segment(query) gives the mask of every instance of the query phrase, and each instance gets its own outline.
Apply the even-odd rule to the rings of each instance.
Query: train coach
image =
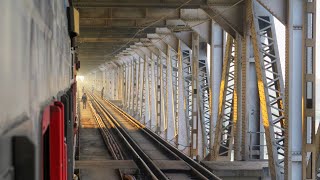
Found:
[[[71,1],[65,0],[26,0],[22,1],[16,0],[0,0],[0,21],[1,25],[0,32],[0,97],[1,101],[0,106],[0,180],[7,180],[60,180],[73,179],[73,166],[76,126],[77,121],[76,108],[76,71],[79,67],[79,63],[76,58],[74,43],[74,37],[79,34],[78,21],[79,14],[71,5]]]

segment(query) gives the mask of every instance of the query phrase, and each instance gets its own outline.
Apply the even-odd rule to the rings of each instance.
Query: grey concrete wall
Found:
[[[70,87],[71,81],[71,62],[70,39],[68,35],[66,8],[66,0],[0,0],[0,107],[0,179],[10,180],[13,179],[13,171],[11,155],[12,151],[11,136],[28,136],[34,149],[35,167],[31,166],[29,167],[35,171],[36,177],[31,179],[40,179],[39,175],[40,165],[40,142],[42,110],[44,106],[59,94]],[[20,149],[21,152],[26,152],[25,149]]]

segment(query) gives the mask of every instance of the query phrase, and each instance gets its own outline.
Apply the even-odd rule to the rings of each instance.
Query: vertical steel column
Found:
[[[118,80],[117,75],[117,69],[115,65],[111,68],[113,69],[112,73],[113,71],[112,75],[113,73],[113,89],[112,87],[113,93],[113,98],[115,101],[117,97],[116,93],[117,95],[117,78]],[[102,88],[101,86],[101,88],[100,91]]]
[[[178,131],[179,125],[179,119],[178,102],[179,104],[178,96],[179,98],[178,91],[179,93],[178,84],[178,69],[179,64],[178,60],[179,56],[177,52],[172,48],[170,48],[171,54],[170,52],[171,70],[171,76],[170,80],[172,81],[172,89],[173,109],[174,125],[175,129],[174,130],[174,137],[173,139],[169,139],[171,143],[177,144]],[[178,39],[178,47],[175,48],[177,49],[179,49],[180,44]],[[176,50],[178,51],[180,50]]]
[[[126,64],[126,110],[128,113],[129,109],[130,101],[129,102],[130,98],[130,62],[129,60]]]
[[[199,113],[199,106],[200,104],[198,90],[198,76],[199,56],[199,34],[198,34],[194,32],[192,34],[192,62],[193,66],[192,71],[193,69],[192,75],[193,73],[192,80],[192,86],[193,90],[192,97],[192,115],[191,146],[191,157],[198,160],[202,157],[202,140],[201,133],[202,135],[201,129]]]
[[[140,115],[141,113],[141,120],[140,120],[144,125],[146,121],[145,122],[146,114],[145,116],[146,106],[146,71],[147,67],[146,63],[147,63],[145,59],[143,59],[143,68],[142,85],[142,93],[141,106],[141,110]]]
[[[154,112],[152,108],[152,103],[153,99],[151,98],[152,96],[151,97],[152,89],[152,77],[153,79],[152,74],[152,57],[151,55],[149,59],[148,57],[148,70],[147,75],[148,73],[147,77],[148,89],[148,97],[149,95],[148,103],[149,115],[149,119],[146,123],[147,127],[149,127],[149,129],[152,129],[151,122],[153,117],[152,117],[154,113]]]
[[[95,90],[99,90],[100,84],[100,74],[99,70],[100,72],[99,67],[96,71],[96,85]]]
[[[102,85],[102,70],[101,72],[100,68],[98,68],[97,75],[98,78],[96,79],[98,80],[97,83],[98,83],[97,90],[100,91],[101,91]]]
[[[122,65],[123,67],[123,90],[122,88],[123,96],[122,94],[123,98],[123,107],[126,111],[128,109],[126,109],[127,107],[127,99],[128,93],[127,95],[128,83],[127,85],[128,81],[127,83],[128,73],[128,66],[126,61],[124,61]]]
[[[120,100],[121,98],[121,84],[122,86],[121,79],[121,75],[122,77],[121,71],[121,67],[117,65],[116,70],[117,77],[116,78],[116,83],[117,81],[116,85],[117,83],[116,90],[116,94],[117,100]]]
[[[113,65],[109,64],[108,76],[110,89],[110,94],[109,92],[110,96],[110,99],[113,99],[114,97],[114,80],[115,76],[114,73],[114,69]],[[100,93],[101,89],[100,86],[99,88],[95,89],[98,90]]]
[[[138,93],[137,95],[138,91],[138,74],[137,70],[138,66],[137,68],[138,63],[136,58],[134,58],[133,61],[133,90],[132,94],[133,94],[132,102],[133,106],[132,109],[132,113],[131,113],[133,117],[135,117],[137,113],[136,111],[137,105]]]
[[[161,103],[159,101],[158,92],[159,74],[158,55],[153,53],[152,54],[154,61],[154,86],[155,100],[154,98],[155,104],[155,117],[154,121],[155,123],[154,128],[154,132],[157,133],[158,133],[159,128],[158,125],[158,121],[160,117],[159,104],[157,103]]]
[[[144,89],[145,87],[144,96],[145,97],[144,100],[145,107],[144,112],[144,122],[147,126],[147,124],[150,119],[150,103],[149,105],[150,100],[149,97],[150,99],[149,86],[149,77],[148,79],[149,71],[149,67],[148,58],[145,54],[144,61],[144,74],[145,72],[144,79]],[[148,128],[150,128],[149,126]]]
[[[253,49],[250,34],[252,20],[247,18],[252,16],[252,12],[247,7],[246,16],[246,25],[244,28],[245,35],[242,39],[242,63],[241,70],[242,74],[241,85],[241,122],[242,126],[241,147],[241,156],[242,160],[254,159],[263,159],[264,152],[264,148],[261,146],[263,142],[264,136],[260,129],[260,108],[258,92],[257,81],[253,51]]]
[[[186,115],[186,109],[185,104],[186,106],[184,91],[184,81],[183,62],[183,57],[181,47],[181,42],[182,41],[178,40],[178,45],[177,60],[179,64],[178,65],[178,98],[178,107],[176,107],[178,110],[178,126],[177,145],[178,149],[181,150],[187,154],[189,150],[187,147],[188,143],[189,131],[190,127],[189,122],[185,115]]]
[[[113,98],[115,101],[117,97],[116,93],[117,95],[117,70],[115,66],[113,68]]]
[[[311,180],[320,179],[320,158],[319,154],[320,150],[320,128],[317,124],[316,117],[316,67],[316,27],[316,0],[311,1],[305,1],[304,23],[303,42],[302,46],[304,46],[302,58],[302,107],[303,105],[302,116],[303,119],[302,124],[302,140],[303,144],[302,149],[302,166],[303,174],[302,172],[303,179],[309,179]],[[295,176],[293,169],[291,177]],[[318,129],[315,128],[318,126]]]
[[[123,90],[122,92],[123,84],[123,80],[122,82],[123,78],[123,72],[122,67],[120,64],[117,69],[118,77],[118,88],[117,92],[118,100],[122,101],[122,99],[123,97],[122,98]],[[106,92],[105,93],[106,95]]]
[[[155,71],[156,65],[155,67],[156,61],[156,57],[152,52],[151,56],[150,67],[151,74],[149,74],[150,80],[151,80],[150,89],[150,100],[151,118],[151,123],[150,121],[151,130],[155,132],[157,128],[157,123],[156,119],[157,119],[156,98],[156,76]]]
[[[111,69],[109,65],[108,67],[108,72],[107,70],[106,75],[108,87],[107,92],[108,90],[108,98],[111,99],[112,98],[112,94],[111,89],[112,91],[111,82]]]
[[[139,117],[139,113],[140,114],[138,110],[139,110],[139,104],[140,98],[139,94],[140,90],[140,77],[141,75],[140,70],[141,72],[140,65],[140,57],[138,57],[138,59],[136,61],[136,82],[135,97],[136,97],[135,102],[135,107],[134,112],[135,112],[134,116],[135,118]]]
[[[105,78],[106,85],[106,89],[105,89],[108,93],[107,94],[107,98],[110,99],[111,98],[110,93],[111,95],[110,91],[110,87],[111,89],[110,84],[110,78],[111,80],[110,73],[110,66],[108,65],[106,65],[107,69],[105,72],[105,74],[106,80]]]
[[[137,58],[133,57],[132,64],[132,71],[131,86],[131,100],[130,104],[131,103],[130,113],[133,117],[135,114],[135,110],[134,112],[135,106],[135,101],[136,95],[135,97],[136,93],[135,91],[136,87],[136,59]]]
[[[286,31],[286,99],[286,117],[288,120],[288,132],[286,138],[289,142],[288,146],[288,150],[286,155],[287,161],[286,161],[288,168],[285,173],[286,179],[291,179],[293,178],[302,179],[302,134],[302,123],[301,118],[303,118],[301,112],[303,102],[302,101],[302,63],[304,47],[304,36],[302,26],[303,28],[304,6],[304,2],[301,0],[288,0],[288,6],[287,11],[288,11]]]
[[[102,73],[102,80],[101,78],[102,87],[106,88],[105,87],[105,82],[106,78],[105,73],[106,69],[105,67],[101,73]],[[106,93],[105,94],[106,90],[105,88],[104,96],[103,99],[105,97]]]
[[[139,61],[139,67],[140,65],[139,70],[140,68],[139,75],[139,88],[140,86],[139,91],[139,110],[138,108],[139,116],[139,120],[143,119],[142,118],[143,107],[143,103],[144,99],[143,100],[144,84],[144,62],[142,58],[140,56]]]
[[[146,89],[145,93],[147,94],[145,94],[146,100],[146,106],[145,115],[146,113],[145,120],[145,124],[149,129],[151,128],[150,124],[151,116],[151,110],[150,106],[151,108],[150,100],[151,96],[150,98],[150,60],[145,54],[145,60],[146,64],[145,75],[146,78],[145,83],[146,83],[145,85]]]
[[[161,105],[162,99],[161,90],[162,86],[161,88],[162,69],[162,65],[161,58],[159,55],[157,58],[157,90],[156,99],[157,105],[156,103],[157,113],[157,122],[156,127],[157,125],[156,133],[159,134],[160,132],[160,130],[161,122],[163,118]]]
[[[128,101],[127,102],[128,98],[128,64],[125,62],[123,66],[124,66],[124,87],[123,91],[124,93],[123,97],[124,101],[124,108],[127,109],[127,105]]]
[[[124,107],[125,101],[125,65],[123,61],[122,60],[119,66],[119,72],[120,74],[119,79],[120,77],[119,81],[120,85],[119,83],[119,98],[121,101],[121,107],[124,108],[125,106]],[[107,92],[104,93],[107,94]]]
[[[109,92],[110,92],[110,67],[108,66],[107,65],[108,71],[105,72],[106,79],[106,83],[107,89],[105,89]],[[109,94],[107,95],[109,100],[111,98],[110,94],[112,93],[108,93]]]
[[[219,25],[212,21],[211,28],[211,47],[210,78],[211,86],[210,91],[211,111],[210,140],[209,148],[213,147],[214,141],[216,123],[218,118],[219,95],[222,70],[223,54],[223,30]],[[211,148],[210,151],[211,155],[213,153],[213,149]]]
[[[242,98],[241,99],[241,121],[242,125],[241,128],[242,132],[241,141],[241,158],[242,160],[246,160],[248,159],[247,130],[247,81],[247,77],[248,77],[247,73],[248,61],[249,57],[248,50],[250,39],[249,31],[250,27],[245,26],[244,29],[244,36],[242,39],[242,46],[241,50],[242,56],[241,75],[241,94]]]
[[[117,100],[119,99],[118,92],[119,94],[119,86],[118,88],[119,82],[119,78],[118,67],[117,65],[113,65],[116,67],[114,67],[115,77],[113,78],[115,78],[114,82],[115,80],[114,85],[114,89],[115,93],[114,95],[114,99]],[[105,95],[105,90],[104,93]]]
[[[241,130],[242,130],[241,112],[242,108],[242,99],[241,92],[242,88],[240,83],[242,80],[242,50],[242,38],[243,37],[238,34],[236,34],[235,45],[238,47],[235,47],[235,58],[237,58],[235,61],[235,69],[236,67],[235,74],[236,72],[235,76],[236,80],[235,78],[234,91],[234,96],[233,112],[233,116],[237,117],[233,119],[233,123],[234,133],[233,132],[234,139],[234,148],[233,146],[234,152],[234,160],[238,161],[241,160],[241,145],[242,135],[243,135]]]
[[[111,92],[110,90],[111,94],[111,98],[109,99],[114,100],[114,96],[115,92],[114,87],[115,82],[114,84],[115,80],[115,71],[113,67],[111,67],[110,74],[110,84]],[[96,90],[100,91],[100,87],[99,89]]]
[[[171,49],[169,45],[167,45],[166,63],[167,67],[166,77],[167,87],[167,98],[166,96],[167,102],[167,118],[166,135],[167,133],[166,138],[168,141],[172,140],[175,136],[176,123],[175,119],[174,110],[173,88],[173,84],[172,77],[173,79],[172,70],[172,64]]]
[[[113,70],[113,92],[114,90],[113,99],[116,100],[117,100],[117,94],[118,90],[117,92],[118,77],[117,70],[117,66],[114,65]],[[102,90],[102,87],[101,88]]]
[[[260,131],[260,109],[258,93],[257,80],[255,67],[255,63],[253,53],[253,49],[250,34],[252,20],[248,19],[252,14],[251,10],[247,8],[246,13],[245,23],[244,30],[245,34],[241,41],[242,45],[241,49],[242,53],[241,72],[241,99],[240,97],[241,105],[239,111],[239,120],[241,120],[241,159],[243,160],[254,159],[263,159],[264,152],[264,148],[262,146],[264,134]]]
[[[132,70],[131,67],[131,60],[129,60],[127,70],[128,74],[127,75],[127,105],[128,103],[127,108],[127,112],[131,111],[130,110],[130,104],[131,94],[129,93],[133,92],[131,90],[131,81],[132,83],[131,78],[132,75],[131,70]]]
[[[94,91],[95,91],[97,87],[97,71],[94,71],[94,85],[93,83]]]
[[[167,108],[167,64],[166,66],[167,57],[162,57],[161,55],[160,64],[161,62],[160,68],[161,74],[160,78],[161,84],[161,98],[162,96],[161,103],[161,115],[164,117],[161,119],[160,126],[160,135],[164,138],[166,139],[167,138],[166,133],[167,135],[166,131],[168,122]]]
[[[104,88],[105,86],[105,81],[107,77],[106,75],[107,67],[105,64],[104,66],[100,68],[101,76],[100,75],[101,79],[100,81],[101,87],[100,92],[103,86]],[[106,97],[104,93],[104,99]]]
[[[285,137],[288,141],[288,149],[285,153],[286,157],[286,165],[288,169],[285,169],[285,179],[302,179],[302,136],[303,138],[302,129],[302,120],[301,122],[302,114],[301,110],[303,102],[302,101],[302,68],[303,51],[304,47],[302,42],[304,42],[303,26],[304,8],[304,2],[301,0],[289,0],[288,3],[287,14],[286,37],[286,81],[285,88],[286,102],[285,106],[286,110],[286,119],[288,119],[288,123],[286,124],[288,131]]]
[[[134,61],[133,56],[130,63],[130,75],[129,90],[129,112],[132,116],[133,110],[133,105],[134,91],[134,87],[133,89],[134,83]]]

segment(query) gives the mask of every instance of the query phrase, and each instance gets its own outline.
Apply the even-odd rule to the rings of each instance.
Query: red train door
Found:
[[[62,103],[60,102],[55,102],[54,105],[50,105],[50,127],[49,125],[50,131],[49,130],[50,136],[50,180],[66,180],[66,170],[67,166],[66,165],[66,148],[64,130],[64,108]]]

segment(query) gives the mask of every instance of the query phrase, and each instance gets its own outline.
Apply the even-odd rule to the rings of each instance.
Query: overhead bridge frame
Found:
[[[104,67],[88,74],[89,79],[99,91],[103,86],[109,91],[104,97],[110,100],[121,100],[123,109],[151,130],[194,159],[199,160],[231,161],[268,160],[270,172],[272,179],[316,179],[320,169],[319,151],[320,147],[319,124],[316,120],[315,109],[315,89],[316,85],[315,74],[316,1],[288,0],[269,1],[261,0],[234,1],[234,7],[230,4],[223,7],[214,0],[209,0],[204,4],[189,3],[197,9],[179,9],[177,16],[163,20],[164,24],[154,28],[154,32],[146,34],[145,38],[135,39],[112,58],[102,65]],[[286,27],[286,54],[285,67],[281,65],[275,28],[274,17],[278,18]],[[79,7],[89,4],[90,8],[96,7],[97,3],[84,2],[78,1]],[[144,5],[148,8],[155,6],[151,3]],[[112,5],[102,4],[108,8],[116,8]],[[202,12],[197,15],[189,12]],[[123,3],[119,7],[130,5]],[[235,19],[229,16],[238,15]],[[211,49],[206,49],[209,43]],[[168,4],[171,8],[176,5]]]

